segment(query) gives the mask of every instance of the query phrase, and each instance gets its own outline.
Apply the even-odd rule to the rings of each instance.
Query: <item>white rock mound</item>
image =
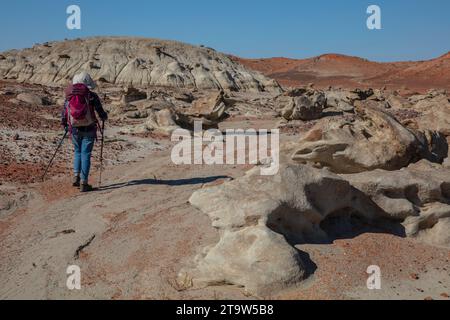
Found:
[[[95,80],[102,82],[140,87],[155,86],[162,86],[207,89],[220,89],[233,91],[268,92],[281,92],[280,86],[276,82],[255,71],[250,71],[224,54],[217,52],[213,49],[185,44],[180,42],[141,38],[98,37],[59,42],[46,43],[42,45],[36,45],[32,48],[23,50],[14,50],[3,53],[0,62],[0,78],[47,85],[65,85],[77,72],[86,71],[90,73]]]

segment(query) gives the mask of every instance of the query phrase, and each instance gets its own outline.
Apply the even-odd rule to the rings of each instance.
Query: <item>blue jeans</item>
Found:
[[[74,172],[75,176],[80,176],[82,182],[86,182],[87,184],[91,165],[91,156],[94,145],[95,139],[96,138],[89,135],[83,135],[82,133],[72,134],[72,140],[74,147]]]

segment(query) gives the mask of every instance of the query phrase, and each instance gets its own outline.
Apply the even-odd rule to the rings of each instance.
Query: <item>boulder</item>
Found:
[[[167,108],[157,111],[151,112],[147,121],[146,125],[154,130],[169,134],[175,130],[180,128],[175,121],[176,115],[172,108]]]
[[[187,110],[184,114],[187,115],[199,118],[204,118],[208,120],[214,121],[218,121],[222,120],[226,115],[227,105],[225,99],[225,95],[223,91],[218,92],[210,94],[204,97],[194,101],[191,108]]]
[[[129,88],[126,88],[125,92],[122,96],[121,101],[123,104],[127,104],[135,101],[147,99],[147,93],[140,90],[132,87],[127,87]]]
[[[412,108],[422,114],[412,121],[413,125],[423,130],[431,130],[440,132],[446,136],[450,136],[450,102],[448,96],[442,92],[435,92],[433,91],[427,95],[414,96],[409,99],[415,103]]]
[[[124,133],[139,134],[151,132],[155,132],[166,135],[170,135],[173,131],[180,128],[176,122],[177,118],[177,114],[174,110],[170,108],[159,110],[151,110],[151,109],[143,111],[146,115],[146,120],[144,123],[126,128],[122,130]]]
[[[201,121],[204,129],[218,128],[218,124],[229,116],[227,111],[230,106],[230,99],[227,98],[223,91],[218,92],[212,93],[194,101],[191,107],[186,109],[178,110],[177,115],[177,122],[180,126],[189,130],[193,130],[195,121]]]
[[[279,106],[276,108],[282,110],[281,114],[283,118],[290,121],[293,120],[302,120],[307,121],[314,120],[318,119],[322,117],[323,111],[326,107],[327,101],[325,94],[321,92],[310,90],[303,94],[303,95],[291,97],[289,96],[282,96],[277,98],[275,103]]]
[[[429,150],[429,145],[434,145],[426,140],[423,134],[420,140],[415,133],[405,127],[389,114],[376,107],[377,102],[373,101],[356,102],[356,115],[338,118],[324,118],[299,142],[286,144],[283,149],[287,152],[292,152],[292,160],[299,162],[310,162],[329,167],[335,173],[354,173],[376,169],[397,170],[434,152],[443,152],[442,150],[438,151],[439,147]],[[446,157],[441,154],[436,157],[440,161]],[[443,139],[435,138],[441,143],[447,144]]]
[[[16,99],[22,102],[24,102],[28,104],[41,106],[44,105],[44,101],[45,102],[43,98],[35,94],[29,93],[21,93],[17,95]]]
[[[347,92],[340,90],[329,90],[331,91],[326,91],[325,94],[327,102],[327,108],[333,109],[328,111],[340,112],[353,113],[354,111],[354,107],[351,103],[350,99],[348,99],[348,95]]]
[[[450,171],[442,166],[423,160],[401,170],[392,172],[383,170],[376,170],[369,172],[347,175],[340,175],[353,186],[365,194],[391,218],[401,221],[405,228],[405,234],[431,244],[450,247],[449,227],[450,211]]]
[[[408,109],[412,107],[412,105],[408,100],[408,99],[401,97],[403,96],[392,94],[391,94],[387,96],[386,100],[390,107],[394,109]]]

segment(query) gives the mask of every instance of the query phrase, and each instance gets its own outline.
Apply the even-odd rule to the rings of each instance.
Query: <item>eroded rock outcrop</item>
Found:
[[[440,162],[447,156],[448,150],[447,141],[438,135],[418,133],[408,129],[401,124],[393,117],[378,107],[376,101],[361,101],[356,104],[356,114],[351,116],[336,118],[324,118],[298,143],[291,143],[286,145],[285,149],[292,152],[292,160],[299,162],[310,162],[329,167],[333,172],[342,173],[354,173],[376,169],[397,170],[423,158],[427,158]]]
[[[447,92],[432,91],[426,95],[421,95],[413,96],[409,99],[414,105],[411,107],[422,115],[411,121],[409,125],[423,130],[431,130],[439,132],[446,136],[450,136],[450,100],[446,93]]]
[[[230,100],[226,99],[225,92],[221,91],[208,94],[199,99],[194,101],[192,105],[184,108],[178,108],[168,99],[163,99],[157,98],[153,100],[148,99],[135,101],[127,104],[119,104],[114,110],[112,115],[132,119],[146,119],[145,122],[128,128],[123,132],[136,133],[145,133],[151,131],[157,131],[162,133],[169,134],[180,127],[189,130],[194,130],[194,125],[196,121],[202,121],[202,128],[218,128],[219,123],[228,117],[227,110],[230,106]]]
[[[192,205],[210,216],[213,226],[220,231],[220,242],[207,248],[195,258],[195,266],[180,271],[178,281],[186,288],[195,288],[222,283],[239,285],[255,295],[264,296],[294,285],[303,280],[306,275],[305,263],[294,245],[309,243],[330,243],[338,234],[342,234],[355,225],[369,226],[404,237],[409,236],[435,245],[450,246],[448,231],[450,215],[450,172],[442,166],[423,161],[396,172],[382,170],[346,175],[336,175],[325,169],[317,169],[307,165],[294,165],[282,166],[277,176],[259,176],[259,168],[252,169],[246,176],[224,184],[196,191],[189,200]]]
[[[281,116],[287,120],[303,120],[307,121],[321,118],[323,111],[326,107],[327,101],[325,94],[323,92],[312,90],[299,91],[295,90],[279,97],[276,100],[277,109],[281,110]]]
[[[266,295],[296,284],[305,277],[305,269],[298,251],[291,244],[326,241],[327,234],[319,225],[327,216],[343,212],[354,213],[369,221],[380,215],[379,210],[371,201],[365,201],[365,197],[340,177],[325,170],[315,169],[305,165],[283,166],[277,176],[259,176],[259,168],[249,171],[246,176],[219,186],[203,189],[194,193],[190,200],[191,204],[210,216],[213,226],[220,231],[221,238],[218,244],[210,248],[196,258],[197,266],[193,269],[183,270],[179,276],[179,282],[188,286],[198,287],[220,283],[230,283],[244,286],[249,292],[259,295]]]
[[[407,236],[414,237],[434,245],[450,246],[450,171],[446,167],[423,160],[401,170],[392,172],[380,170],[350,175],[341,175],[344,179],[348,181],[356,188],[368,196],[385,212],[392,218],[402,221]]]
[[[347,112],[351,113],[354,112],[353,99],[349,96],[348,92],[341,90],[328,90],[330,91],[325,91],[325,95],[327,100],[327,108],[332,109],[329,111],[340,112]]]
[[[191,107],[178,112],[178,121],[182,127],[193,131],[195,121],[201,121],[204,128],[218,128],[218,124],[229,116],[227,112],[231,105],[228,99],[227,101],[224,91],[211,93],[193,102]]]
[[[193,102],[192,107],[187,110],[187,114],[197,117],[205,118],[214,121],[218,121],[222,119],[226,114],[227,104],[225,100],[225,95],[223,91],[218,92],[210,94]]]
[[[234,91],[266,91],[281,92],[280,87],[276,82],[255,71],[250,71],[240,64],[232,60],[227,56],[212,49],[184,44],[179,42],[140,38],[105,37],[81,39],[37,45],[30,49],[9,51],[2,54],[5,59],[0,59],[0,78],[47,85],[66,85],[73,75],[81,71],[88,71],[96,81],[104,83],[146,87],[151,86],[186,87],[204,89],[220,89]]]

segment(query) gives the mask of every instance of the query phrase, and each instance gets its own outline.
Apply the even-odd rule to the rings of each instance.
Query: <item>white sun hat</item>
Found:
[[[94,90],[96,88],[96,84],[91,77],[87,72],[82,72],[74,76],[73,80],[73,84],[83,84],[87,86],[90,90]]]

